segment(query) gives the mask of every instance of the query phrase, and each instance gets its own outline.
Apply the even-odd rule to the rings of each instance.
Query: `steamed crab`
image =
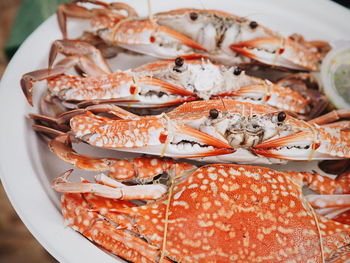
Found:
[[[278,172],[267,168],[227,164],[208,165],[197,169],[192,165],[171,162],[154,158],[144,159],[146,166],[142,165],[139,159],[137,166],[121,165],[124,160],[119,160],[121,177],[115,177],[119,180],[133,179],[133,176],[124,176],[130,167],[130,174],[152,177],[164,172],[169,174],[167,186],[157,184],[129,186],[104,175],[96,176],[96,184],[84,180],[80,183],[68,182],[69,171],[53,182],[53,188],[62,193],[62,211],[66,224],[108,251],[132,262],[269,262],[273,261],[286,262],[344,262],[349,258],[350,226],[334,221],[330,218],[318,214],[312,206],[318,207],[319,202],[325,207],[331,207],[335,196],[340,207],[350,207],[346,195],[350,190],[348,182],[334,181],[312,173]],[[302,186],[304,182],[316,191],[326,194],[309,197],[302,195]],[[151,202],[135,204],[129,199],[156,200]],[[160,197],[157,191],[147,191],[153,187],[164,190]]]
[[[265,104],[307,116],[310,112],[311,107],[314,103],[291,89],[295,83],[291,83],[290,87],[286,84],[287,80],[283,82],[284,87],[266,80],[247,75],[239,66],[231,67],[215,64],[205,58],[185,58],[179,57],[174,60],[157,61],[129,70],[112,73],[107,63],[98,50],[86,43],[79,41],[55,41],[50,54],[50,67],[46,70],[38,70],[24,74],[21,81],[22,88],[30,104],[32,104],[33,83],[47,79],[48,87],[48,95],[45,99],[51,101],[55,98],[59,99],[65,107],[83,107],[88,104],[105,103],[112,102],[118,105],[136,108],[154,108],[174,106],[189,101],[204,99],[232,98],[257,104]],[[89,76],[75,76],[64,73],[74,66],[78,66],[83,71]],[[51,67],[58,51],[70,56]],[[81,55],[89,55],[92,59]]]
[[[168,59],[195,53],[204,54],[216,61],[229,65],[247,61],[251,58],[267,64],[301,70],[318,70],[320,61],[328,49],[324,47],[329,45],[321,41],[313,42],[307,42],[301,37],[283,37],[254,21],[217,10],[181,9],[154,14],[147,18],[140,18],[130,12],[128,16],[122,16],[116,13],[112,7],[97,1],[76,1],[80,2],[90,2],[105,6],[104,10],[88,9],[74,3],[65,4],[61,5],[57,12],[58,19],[63,36],[67,37],[66,26],[66,17],[91,18],[93,31],[104,41],[109,44],[114,44],[127,49],[157,57]]]
[[[121,151],[142,153],[175,158],[195,158],[200,161],[213,162],[264,163],[268,164],[279,163],[284,163],[289,160],[305,161],[316,160],[330,160],[347,159],[350,155],[349,144],[348,121],[335,122],[332,113],[307,122],[295,118],[282,111],[277,111],[270,107],[224,99],[220,100],[188,102],[168,113],[152,116],[140,116],[133,114],[114,105],[96,105],[66,113],[57,118],[51,118],[40,115],[30,115],[37,122],[36,129],[50,134],[53,130],[45,127],[50,127],[62,132],[53,132],[55,135],[70,131],[74,138],[94,146]],[[349,116],[349,111],[339,112],[343,116]]]
[[[326,116],[309,123],[294,118],[282,111],[277,111],[273,108],[262,105],[257,105],[225,99],[224,100],[202,101],[190,102],[178,107],[169,113],[156,116],[147,116],[141,117],[127,112],[114,106],[106,110],[121,119],[113,119],[96,115],[86,110],[74,112],[75,116],[70,119],[70,127],[75,137],[94,146],[124,151],[136,152],[173,157],[191,158],[209,156],[200,160],[215,162],[272,163],[279,163],[283,160],[320,160],[349,158],[350,153],[349,148],[350,143],[349,132],[343,129],[342,123],[334,123],[320,126],[314,123],[325,124],[331,120]],[[217,151],[231,151],[231,153],[218,155]]]
[[[312,262],[342,262],[349,260],[350,228],[347,224],[349,216],[349,176],[344,175],[336,179],[324,177],[314,172],[280,172],[266,168],[231,164],[215,164],[201,167],[167,158],[139,157],[132,160],[93,157],[77,153],[70,143],[82,141],[96,147],[179,158],[188,158],[213,162],[284,163],[289,160],[334,160],[350,158],[349,122],[332,122],[339,116],[350,116],[349,111],[328,114],[307,122],[292,117],[287,110],[303,114],[309,112],[308,100],[278,85],[245,75],[239,68],[225,68],[209,62],[207,57],[230,65],[252,58],[267,64],[300,70],[317,70],[321,59],[326,52],[324,43],[307,42],[298,36],[286,38],[250,20],[215,10],[182,9],[156,14],[147,18],[139,18],[132,8],[124,4],[85,0],[103,8],[88,9],[76,3],[61,5],[58,11],[59,24],[65,38],[67,17],[90,18],[96,35],[104,42],[161,58],[179,58],[171,61],[157,62],[126,72],[113,73],[99,51],[80,41],[57,41],[50,54],[48,70],[26,76],[22,81],[22,88],[31,103],[32,82],[50,77],[51,85],[49,99],[59,98],[65,108],[87,107],[67,112],[57,117],[30,115],[37,123],[33,127],[54,137],[49,144],[51,150],[60,158],[78,168],[107,173],[97,175],[94,183],[83,179],[79,182],[68,181],[70,170],[53,182],[53,188],[62,194],[62,211],[65,223],[108,251],[129,261],[140,262]],[[149,105],[175,104],[200,98],[208,99],[221,97],[217,100],[188,102],[170,112],[154,116],[138,116],[114,105],[88,105],[108,100],[130,108],[140,102]],[[84,73],[95,76],[80,78],[63,75],[68,67],[81,67]],[[69,57],[52,67],[58,50],[64,48]],[[225,99],[230,96],[253,102],[259,101],[282,109]],[[220,81],[212,81],[215,87],[203,84],[201,72],[209,73],[208,82],[219,75]],[[319,194],[304,195],[301,188],[305,185]],[[245,85],[231,89],[232,79]],[[113,92],[113,86],[117,86],[117,97]]]

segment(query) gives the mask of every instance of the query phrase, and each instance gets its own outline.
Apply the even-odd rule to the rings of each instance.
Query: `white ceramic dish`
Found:
[[[324,59],[322,63],[321,70],[321,77],[324,91],[333,105],[339,109],[343,109],[350,108],[349,98],[345,97],[339,93],[339,88],[336,84],[336,78],[338,78],[338,83],[341,79],[345,80],[341,81],[346,83],[348,79],[350,60],[350,41],[340,41],[335,44],[333,48],[327,55]],[[346,75],[339,75],[339,70],[343,71]]]
[[[118,261],[69,228],[64,228],[59,205],[59,196],[50,187],[51,180],[71,167],[59,160],[48,151],[47,146],[31,129],[31,124],[25,117],[28,113],[37,111],[36,107],[32,108],[28,104],[19,86],[19,81],[22,74],[46,66],[49,48],[52,41],[61,37],[54,15],[40,26],[23,44],[11,61],[2,79],[0,89],[0,167],[2,182],[9,197],[18,214],[31,232],[46,249],[60,262],[114,262]],[[350,24],[345,22],[350,20],[350,11],[328,0],[292,0],[288,1],[272,0],[179,0],[175,1],[159,0],[152,0],[153,12],[185,7],[189,7],[213,9],[220,9],[256,20],[265,25],[286,35],[296,32],[303,34],[307,39],[322,39],[330,41],[346,38],[346,32],[350,32]],[[122,56],[115,60],[117,66],[122,69],[143,64],[151,59],[148,57],[140,56],[133,58]],[[140,14],[147,15],[147,1],[127,1],[136,8]],[[69,32],[78,35],[81,29],[80,24],[75,21],[70,24]],[[37,100],[39,93],[36,89],[35,105],[38,105]]]

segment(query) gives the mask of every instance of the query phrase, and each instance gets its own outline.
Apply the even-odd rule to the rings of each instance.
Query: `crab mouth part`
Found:
[[[155,91],[151,90],[153,91],[148,91],[145,93],[140,93],[138,94],[141,102],[143,103],[150,104],[158,104],[169,103],[181,100],[187,101],[195,99],[193,96],[187,96],[175,95],[171,94],[161,91]]]
[[[118,102],[118,105],[123,106],[128,106],[132,105],[132,107],[138,108],[138,107],[142,108],[146,108],[151,107],[149,108],[158,107],[165,107],[180,104],[180,103],[193,101],[197,99],[195,96],[187,96],[171,94],[161,91],[148,91],[145,93],[139,93],[135,96],[129,96],[127,97],[125,102],[121,101],[122,102]]]
[[[150,155],[164,156],[178,158],[196,158],[201,157],[214,156],[228,154],[235,152],[235,149],[222,148],[218,148],[211,145],[203,144],[192,141],[182,140],[176,143],[172,142],[164,145],[158,145],[136,148],[120,148],[120,150],[128,152],[145,153],[145,152]]]
[[[262,95],[258,94],[254,96],[252,94],[251,96],[247,95],[241,96],[243,95],[227,94],[222,94],[218,93],[220,94],[212,95],[210,99],[215,99],[219,98],[224,99],[230,99],[234,98],[235,100],[251,102],[252,103],[260,103],[267,100],[269,98]]]
[[[253,51],[253,53],[258,52],[262,52],[270,54],[276,54],[278,50],[278,54],[280,55],[283,53],[283,49],[279,50],[273,49],[269,49],[261,47],[256,47],[242,46],[241,49],[248,51]]]
[[[294,145],[283,146],[271,147],[261,147],[258,145],[251,149],[252,152],[259,155],[263,155],[267,157],[277,158],[282,159],[289,160],[293,160],[297,161],[313,159],[319,155],[315,156],[316,154],[315,149],[317,146],[316,147],[312,147],[312,145],[303,143],[304,144]]]
[[[310,145],[300,146],[302,145],[296,145],[292,146],[284,146],[268,149],[268,148],[265,150],[274,150],[278,151],[287,149],[289,150],[293,149],[297,149],[301,150],[306,149],[304,150],[310,149]]]
[[[231,114],[223,113],[215,109],[211,109],[208,116],[203,123],[199,125],[199,130],[212,136],[226,140],[229,145],[234,148],[247,148],[249,149],[256,146],[260,149],[269,147],[270,148],[279,146],[281,145],[265,145],[264,141],[272,140],[276,140],[276,137],[290,135],[287,126],[283,125],[286,116],[285,112],[278,112],[260,115],[253,114],[253,115],[247,117],[240,114]]]
[[[198,142],[186,140],[182,140],[176,143],[170,143],[171,145],[180,151],[190,151],[192,150],[197,151],[202,149],[207,150],[211,150],[215,149],[214,147],[210,145],[202,144]]]
[[[215,156],[229,154],[235,151],[234,149],[227,149],[217,148],[210,145],[204,145],[199,143],[189,142],[182,141],[182,142],[176,144],[170,143],[168,147],[168,150],[169,154],[165,152],[165,156],[168,156],[178,158],[195,158],[211,156]]]

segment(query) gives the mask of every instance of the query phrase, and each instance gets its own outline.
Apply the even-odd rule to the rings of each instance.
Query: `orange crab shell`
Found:
[[[294,175],[298,178],[296,173],[283,173],[259,167],[220,164],[200,168],[185,180],[174,187],[172,194],[153,203],[140,206],[135,206],[128,202],[101,198],[91,195],[65,194],[63,206],[63,214],[68,223],[91,240],[108,250],[129,260],[137,262],[157,262],[162,255],[177,262],[277,262],[322,262],[322,250],[325,258],[333,254],[340,247],[349,243],[349,227],[324,218],[319,219],[302,195],[299,179],[293,181],[289,176]],[[74,215],[78,209],[80,215]],[[67,199],[75,199],[69,203]]]
[[[275,260],[282,261],[294,258],[297,262],[305,262],[310,258],[319,263],[321,255],[320,239],[316,224],[314,214],[301,197],[301,188],[293,186],[283,174],[268,169],[252,167],[247,168],[234,165],[211,165],[197,170],[188,180],[174,188],[174,195],[169,209],[168,230],[166,237],[166,250],[171,258],[178,262],[196,262],[200,261],[225,262],[235,260],[235,262],[265,262]],[[151,205],[131,208],[136,219],[136,224],[142,234],[148,238],[152,243],[160,246],[163,239],[166,208],[165,200],[161,200]]]

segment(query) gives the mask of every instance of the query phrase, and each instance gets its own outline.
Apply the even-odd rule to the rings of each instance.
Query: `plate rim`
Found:
[[[47,239],[53,234],[43,233],[40,227],[37,223],[41,221],[36,218],[31,218],[23,211],[27,210],[23,208],[24,204],[19,202],[11,185],[12,181],[7,178],[14,176],[14,172],[9,172],[12,168],[7,166],[10,162],[6,162],[8,156],[6,155],[4,147],[0,147],[0,178],[7,196],[15,210],[23,222],[32,234],[44,248],[60,262],[79,262],[79,257],[68,258],[57,249],[57,242]],[[27,49],[33,39],[35,39],[40,32],[48,23],[52,23],[57,18],[53,15],[45,21],[34,31],[26,39],[10,61],[4,73],[0,83],[0,100],[1,102],[6,90],[5,85],[10,84],[10,75],[15,69],[15,65],[20,62],[20,59],[25,49]],[[316,2],[318,6],[318,10],[325,8],[333,9],[342,16],[350,16],[350,10],[337,3],[327,0],[310,0],[305,3],[301,1],[293,1],[294,5],[296,2],[303,3],[303,11],[308,11]],[[90,242],[84,242],[84,248],[91,249],[92,253],[84,252],[86,254],[97,254],[91,258],[90,258],[94,263],[93,258],[101,256],[100,260],[104,260],[104,262],[116,262],[115,259],[104,252],[100,249],[92,249],[92,247],[97,248]],[[71,228],[64,229],[60,226],[59,230],[63,230],[66,236],[77,240],[79,239],[73,237],[78,236]],[[0,110],[0,120],[4,119],[4,112]],[[4,145],[2,143],[5,139],[0,136],[0,145]],[[271,3],[277,3],[277,0],[270,0]],[[47,195],[44,189],[40,189],[43,191],[42,194]],[[22,128],[28,125],[25,123],[22,124]],[[292,1],[287,1],[287,6]],[[41,184],[37,187],[43,188]],[[281,8],[284,3],[280,3]],[[0,109],[3,108],[0,103]],[[28,147],[27,143],[23,144]],[[129,0],[124,2],[131,2]]]

